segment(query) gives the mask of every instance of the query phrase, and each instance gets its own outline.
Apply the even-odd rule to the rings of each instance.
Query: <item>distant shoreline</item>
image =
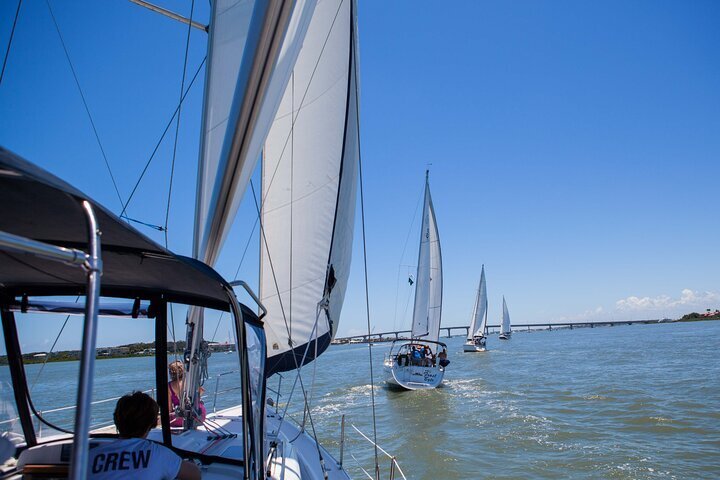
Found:
[[[97,348],[96,360],[128,358],[154,357],[154,342],[152,343],[143,343],[101,348]],[[63,351],[52,353],[48,359],[46,352],[34,352],[23,355],[23,365],[49,363],[80,361],[80,350],[73,350],[71,351]],[[714,321],[720,320],[720,315],[714,315],[710,317],[704,317],[694,313],[683,316],[682,318],[662,323],[674,323],[691,322]],[[235,344],[214,344],[211,349],[212,352],[226,352],[235,348]],[[178,341],[176,347],[176,352],[183,352],[185,348],[185,341]],[[8,360],[6,354],[0,357],[0,366],[4,366],[8,365]],[[111,351],[121,349],[126,349],[127,353],[116,353]],[[168,355],[172,355],[172,342],[168,346]]]
[[[96,360],[127,358],[155,357],[155,345],[153,341],[152,343],[140,343],[110,347],[96,348]],[[80,360],[80,350],[71,350],[69,351],[60,351],[49,354],[46,352],[33,352],[22,355],[23,365],[64,362],[72,362]],[[235,350],[235,344],[227,343],[211,343],[209,347],[212,353],[219,352],[224,352]],[[168,355],[173,355],[175,351],[181,354],[185,349],[185,341],[178,341],[176,344],[168,343]],[[6,354],[0,357],[0,366],[4,366],[8,365],[8,359]]]

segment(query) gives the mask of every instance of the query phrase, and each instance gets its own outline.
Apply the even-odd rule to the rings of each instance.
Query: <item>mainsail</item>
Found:
[[[421,233],[416,280],[416,287],[411,338],[421,338],[433,341],[438,341],[441,318],[442,300],[442,259],[437,225],[429,187],[428,175],[426,173],[426,181]]]
[[[477,337],[484,336],[487,320],[487,309],[488,305],[486,284],[485,273],[483,264],[481,271],[481,276],[475,303],[473,311],[472,322],[468,331],[469,335],[467,340],[472,340],[472,337]]]
[[[511,333],[510,318],[505,299],[503,295],[503,313],[500,334],[507,334]]]
[[[260,262],[260,298],[269,312],[264,319],[268,350],[267,374],[289,370],[311,361],[326,349],[337,329],[350,268],[356,197],[357,171],[359,158],[357,61],[354,2],[342,0],[327,0],[317,5],[304,42],[265,144],[262,163],[262,194]]]

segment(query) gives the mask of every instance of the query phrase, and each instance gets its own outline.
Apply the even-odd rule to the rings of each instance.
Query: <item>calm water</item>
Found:
[[[451,360],[442,389],[420,392],[399,392],[385,389],[382,380],[382,358],[390,345],[373,346],[378,444],[396,456],[407,477],[420,479],[515,478],[591,478],[643,479],[666,478],[720,478],[720,322],[696,323],[624,326],[526,333],[516,332],[508,343],[491,336],[486,354],[465,354],[460,351],[463,338],[447,339]],[[366,345],[333,346],[318,361],[313,385],[313,364],[302,369],[305,388],[312,391],[313,419],[318,436],[328,449],[339,457],[340,415],[347,414],[345,464],[356,479],[365,477],[357,465],[372,469],[372,446],[358,438],[350,423],[372,435],[368,349]],[[96,398],[109,398],[133,389],[153,388],[152,357],[97,362]],[[33,394],[40,409],[72,403],[76,363],[48,364]],[[235,355],[216,354],[211,359],[211,375],[235,368]],[[110,420],[114,401],[93,408],[95,422]],[[299,384],[288,409],[296,419],[302,416]],[[281,407],[287,399],[295,375],[285,374],[282,385]],[[236,391],[218,395],[218,408],[237,403]],[[212,404],[216,381],[208,381],[206,404]],[[72,411],[53,414],[58,422],[68,421]],[[28,377],[31,382],[38,366],[28,366]],[[218,390],[233,387],[224,378]],[[389,462],[381,459],[385,473]],[[277,376],[268,385],[277,387]]]

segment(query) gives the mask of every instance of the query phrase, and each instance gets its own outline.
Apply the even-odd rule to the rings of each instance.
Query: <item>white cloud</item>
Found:
[[[673,298],[667,295],[662,295],[655,297],[642,297],[632,296],[616,301],[616,309],[622,311],[646,311],[669,310],[693,308],[716,308],[720,302],[720,293],[707,291],[701,292],[695,291],[688,289],[683,289],[679,298]]]

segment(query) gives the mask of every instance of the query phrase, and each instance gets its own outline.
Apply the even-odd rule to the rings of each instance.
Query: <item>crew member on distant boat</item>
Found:
[[[131,478],[138,480],[199,480],[201,476],[200,469],[191,461],[184,461],[167,447],[146,439],[149,432],[156,426],[159,412],[158,404],[147,394],[137,391],[119,398],[113,416],[120,437],[117,441],[102,443],[90,450],[89,464],[90,480],[109,480]]]
[[[447,359],[447,352],[445,348],[443,348],[442,352],[438,353],[437,358],[438,356],[438,361],[440,366],[445,367],[451,362]]]

